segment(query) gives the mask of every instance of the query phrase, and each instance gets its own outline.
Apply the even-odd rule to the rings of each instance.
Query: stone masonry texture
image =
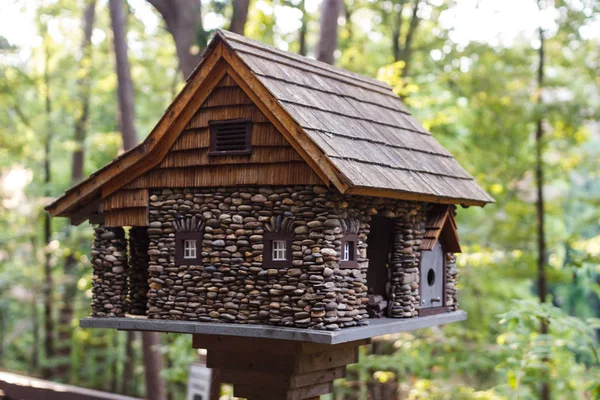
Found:
[[[98,317],[115,317],[124,316],[128,306],[127,280],[128,274],[127,243],[123,227],[109,228],[101,226],[94,226],[95,239],[92,246],[91,259],[94,273],[92,281],[92,315]]]
[[[389,263],[391,316],[399,318],[411,318],[419,315],[419,275],[420,247],[430,204],[360,196],[343,196],[322,186],[264,186],[260,187],[229,187],[198,189],[157,189],[150,192],[149,227],[131,228],[129,246],[131,255],[128,269],[126,245],[122,229],[97,227],[92,258],[95,270],[93,316],[119,316],[125,310],[154,319],[260,324],[331,330],[367,324],[367,242],[372,214],[393,219],[393,237]],[[283,268],[263,263],[264,235],[267,231],[292,236],[292,266]],[[176,235],[181,232],[199,232],[200,261],[190,265],[177,265],[175,257]],[[449,311],[457,308],[455,284],[457,272],[454,254],[446,254],[446,305]],[[342,238],[346,234],[357,234],[357,268],[340,268]],[[123,296],[129,279],[129,305]]]

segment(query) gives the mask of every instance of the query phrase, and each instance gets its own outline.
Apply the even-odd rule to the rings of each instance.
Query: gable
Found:
[[[318,184],[323,182],[311,169],[298,153],[234,81],[227,74],[200,107],[180,134],[164,159],[155,167],[127,185],[124,189],[190,187],[210,187],[240,185],[275,185]],[[252,119],[252,151],[250,155],[218,156],[209,156],[210,136],[209,121],[219,121],[245,118]]]
[[[295,185],[322,184],[323,182],[298,153],[229,75],[225,75],[216,86],[213,91],[200,106],[178,136],[164,158],[154,167],[109,196],[104,202],[105,226],[145,225],[147,221],[146,211],[140,210],[139,198],[145,194],[147,199],[148,189],[161,188],[210,187],[246,185]],[[249,118],[252,122],[251,146],[252,150],[249,155],[226,155],[210,156],[210,134],[209,121],[222,121]]]
[[[431,211],[425,227],[425,233],[419,248],[424,251],[432,251],[438,241],[442,244],[445,252],[456,253],[461,253],[461,250],[457,227],[451,207],[446,206],[444,207],[436,207]]]

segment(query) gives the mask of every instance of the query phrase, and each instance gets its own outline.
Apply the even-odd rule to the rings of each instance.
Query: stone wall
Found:
[[[366,316],[366,272],[365,244],[359,241],[359,267],[354,269],[339,269],[341,238],[347,229],[354,229],[364,241],[368,227],[366,213],[351,207],[338,195],[329,193],[325,187],[295,186],[282,187],[196,189],[152,191],[150,199],[149,255],[150,263],[149,317],[154,318],[243,323],[255,323],[323,329],[337,329],[364,323]],[[176,265],[174,261],[176,221],[193,219],[205,223],[202,245],[202,265]],[[263,264],[263,233],[283,230],[293,233],[293,261],[291,268],[274,268]]]
[[[92,315],[98,317],[108,317],[123,316],[127,308],[127,272],[128,268],[127,251],[127,243],[123,228],[109,228],[101,226],[94,226],[94,240],[91,255],[91,261],[94,273],[92,281]]]
[[[419,277],[420,247],[429,208],[428,204],[387,199],[340,195],[320,186],[295,186],[291,187],[265,187],[155,190],[151,192],[149,212],[150,227],[132,228],[130,232],[131,269],[127,267],[127,252],[123,229],[97,227],[92,258],[95,270],[93,305],[93,316],[120,316],[125,311],[158,319],[264,324],[333,330],[367,323],[367,239],[370,232],[369,221],[374,214],[393,219],[393,245],[390,259],[391,293],[390,304],[392,317],[409,318],[419,314]],[[290,268],[275,268],[263,262],[264,232],[287,232],[293,235],[292,247],[293,261]],[[200,265],[175,265],[175,234],[187,231],[203,232]],[[358,266],[354,268],[340,268],[341,237],[349,233],[358,234],[357,257]],[[448,310],[457,310],[455,255],[447,254],[446,303]],[[129,306],[125,295],[129,290]]]

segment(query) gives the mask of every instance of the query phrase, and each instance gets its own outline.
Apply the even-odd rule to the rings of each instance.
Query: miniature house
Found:
[[[132,314],[154,319],[270,325],[331,330],[367,324],[369,317],[415,318],[457,310],[455,253],[461,252],[455,222],[456,205],[479,206],[494,201],[412,115],[387,84],[274,48],[225,31],[218,31],[182,90],[144,142],[90,176],[47,207],[52,216],[69,217],[74,225],[89,220],[96,232],[91,257],[94,271],[92,317],[116,317]]]

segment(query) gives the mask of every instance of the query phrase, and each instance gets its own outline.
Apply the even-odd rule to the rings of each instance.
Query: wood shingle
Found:
[[[218,31],[234,51],[297,122],[332,162],[348,179],[351,186],[433,195],[441,198],[471,200],[484,204],[494,201],[460,165],[411,114],[389,85],[374,79],[368,78],[304,57],[283,51],[226,31]]]

